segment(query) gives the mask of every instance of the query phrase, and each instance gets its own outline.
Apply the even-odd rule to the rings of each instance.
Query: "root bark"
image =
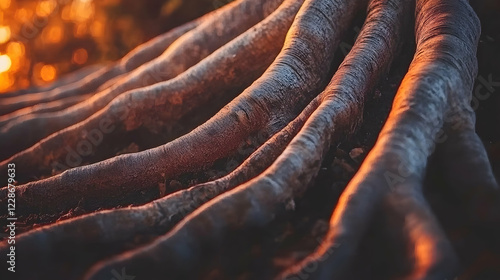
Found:
[[[14,162],[20,171],[16,195],[17,213],[24,215],[52,215],[57,222],[21,234],[16,241],[22,264],[31,268],[19,272],[26,278],[55,278],[50,267],[58,263],[57,277],[70,279],[110,279],[110,271],[126,269],[128,274],[147,279],[198,279],[205,258],[234,235],[253,230],[262,231],[285,213],[290,213],[313,184],[329,150],[357,132],[362,123],[366,103],[374,98],[374,89],[387,75],[393,61],[399,57],[403,43],[409,40],[409,28],[415,26],[415,55],[395,97],[391,111],[373,147],[335,205],[326,236],[313,253],[282,273],[278,279],[343,279],[357,255],[376,214],[398,223],[397,239],[403,241],[407,266],[400,279],[450,279],[455,277],[460,259],[425,197],[423,189],[429,159],[434,153],[445,183],[464,207],[467,223],[499,232],[500,212],[500,192],[483,145],[474,130],[475,116],[469,102],[477,70],[476,51],[480,30],[479,21],[466,0],[285,0],[261,1],[239,0],[199,19],[181,26],[141,46],[118,62],[95,71],[83,70],[39,92],[15,92],[0,98],[1,151],[0,174],[7,174],[8,164]],[[351,50],[337,69],[333,69],[336,51],[355,16],[367,7],[366,18]],[[145,132],[154,136],[154,147],[143,145],[134,152],[115,156],[115,150],[124,148]],[[225,169],[216,176],[207,175],[210,169],[236,156],[243,160],[235,169]],[[0,202],[7,203],[9,188],[0,189]],[[5,240],[0,245],[1,254],[7,253],[9,246]],[[179,179],[199,175],[192,183]],[[77,161],[70,162],[70,150],[76,153]],[[138,202],[144,205],[120,208]],[[207,107],[221,109],[214,114]],[[33,133],[23,137],[27,128]]]

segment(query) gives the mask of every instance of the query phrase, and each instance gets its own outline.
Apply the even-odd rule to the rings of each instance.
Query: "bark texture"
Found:
[[[222,252],[234,238],[253,232],[258,235],[292,213],[317,180],[332,149],[355,136],[364,122],[369,102],[378,98],[392,99],[389,93],[377,89],[390,75],[392,66],[412,44],[416,45],[411,62],[397,90],[390,111],[374,145],[345,189],[336,189],[340,194],[324,237],[309,256],[296,258],[293,264],[265,276],[278,279],[352,279],[352,264],[358,261],[374,223],[385,223],[384,236],[394,236],[393,252],[400,257],[386,279],[453,279],[458,275],[460,259],[424,193],[429,159],[433,157],[443,182],[460,203],[467,223],[499,233],[500,215],[500,192],[485,149],[475,130],[475,116],[469,102],[477,69],[476,54],[480,31],[479,21],[467,0],[238,0],[194,21],[185,24],[142,45],[114,64],[84,69],[44,89],[21,91],[0,96],[0,145],[0,174],[7,174],[13,162],[17,168],[16,211],[33,229],[17,236],[16,247],[22,279],[109,279],[120,272],[147,279],[224,279],[221,267],[211,265],[210,255]],[[361,17],[364,23],[348,54],[341,58],[339,51],[354,20]],[[0,202],[7,205],[12,186],[0,188]],[[47,217],[48,225],[33,227],[31,217]],[[0,245],[1,255],[8,254],[9,245],[5,239]]]

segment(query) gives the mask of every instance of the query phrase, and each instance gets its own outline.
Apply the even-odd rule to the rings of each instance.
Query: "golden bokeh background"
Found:
[[[118,59],[139,44],[181,23],[199,16],[228,2],[227,0],[107,0],[0,0],[0,93],[49,83],[62,75],[87,65]]]

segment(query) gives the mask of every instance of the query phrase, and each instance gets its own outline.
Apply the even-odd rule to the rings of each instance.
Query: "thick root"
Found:
[[[384,14],[374,8],[370,14],[353,50],[337,71],[331,82],[315,102],[320,102],[319,106],[307,121],[302,129],[273,164],[261,175],[231,191],[212,200],[189,216],[171,232],[150,245],[114,259],[95,268],[95,273],[90,279],[100,279],[115,267],[125,266],[133,273],[155,278],[167,271],[173,279],[193,279],[192,267],[199,265],[203,251],[218,245],[229,232],[239,229],[265,226],[278,214],[277,210],[283,207],[293,207],[293,199],[304,191],[319,169],[322,156],[332,140],[340,136],[334,131],[354,131],[352,124],[356,124],[361,115],[365,95],[390,64],[390,57],[396,52],[400,30],[393,30],[390,26],[402,26],[404,11],[408,11],[410,2],[406,2],[406,9],[401,8],[396,12]],[[324,2],[319,1],[304,5],[304,14],[317,11]],[[168,260],[169,266],[158,267],[155,260]],[[386,35],[391,35],[389,45],[384,39]],[[325,6],[320,10],[327,11],[332,7]],[[395,22],[402,24],[390,25]],[[189,264],[190,269],[183,264]]]
[[[443,279],[443,277],[453,277],[456,272],[455,259],[442,234],[434,222],[433,216],[424,202],[416,203],[422,200],[422,185],[427,159],[434,148],[439,131],[443,124],[448,104],[453,104],[453,100],[466,100],[471,91],[476,69],[475,53],[479,32],[479,22],[466,1],[418,0],[417,5],[416,31],[417,51],[408,73],[399,89],[390,115],[374,147],[353,179],[348,186],[332,216],[328,237],[316,252],[287,274],[286,279],[307,273],[306,268],[314,263],[319,268],[308,275],[315,279],[340,275],[345,266],[353,256],[375,208],[384,197],[391,196],[395,193],[412,193],[408,201],[414,200],[406,216],[419,218],[415,221],[424,225],[409,226],[409,239],[424,245],[415,247],[417,265],[409,279]],[[406,205],[397,208],[405,209]]]
[[[437,143],[442,142],[437,149],[437,153],[446,183],[450,188],[451,193],[455,194],[461,204],[466,206],[465,211],[469,224],[478,226],[487,227],[499,231],[500,227],[492,228],[500,224],[500,189],[494,175],[485,149],[483,144],[474,130],[475,117],[469,105],[464,102],[459,106],[455,106],[449,111],[443,131],[442,139]],[[464,108],[459,110],[456,108]]]
[[[79,151],[85,142],[92,148],[106,147],[106,142],[115,139],[117,135],[143,127],[147,128],[155,133],[161,133],[165,131],[165,127],[178,125],[185,116],[209,102],[213,105],[214,100],[227,100],[232,97],[258,77],[268,67],[279,51],[281,47],[278,42],[283,42],[287,29],[290,25],[297,7],[284,4],[282,8],[267,19],[246,32],[199,63],[174,79],[147,88],[143,88],[126,93],[123,97],[115,100],[104,109],[83,122],[48,137],[31,148],[20,153],[0,164],[3,168],[9,162],[14,161],[21,168],[32,171],[29,176],[51,175],[54,169],[59,172],[71,167],[75,167],[81,164],[81,160],[75,162],[74,156],[69,153],[68,149]],[[87,161],[92,159],[93,154],[101,154],[99,149],[91,152],[78,153]],[[181,123],[186,126],[181,132],[187,132],[193,128],[187,123]],[[34,161],[32,159],[34,154],[43,156]],[[232,71],[233,75],[221,74]],[[19,178],[20,182],[25,182],[24,178]],[[180,135],[167,135],[174,138]]]
[[[30,256],[30,259],[22,259],[25,263],[37,264],[27,273],[35,273],[31,275],[25,274],[24,277],[32,277],[49,278],[58,275],[67,279],[64,270],[56,272],[52,269],[46,270],[53,263],[59,263],[63,267],[70,267],[74,275],[83,274],[96,260],[105,258],[122,251],[138,247],[154,237],[164,234],[182,219],[205,203],[219,195],[255,177],[267,168],[283,150],[300,129],[310,115],[316,108],[318,103],[316,98],[298,117],[256,150],[253,154],[235,170],[222,178],[182,190],[147,204],[143,206],[104,211],[61,222],[32,231],[17,238],[20,245],[17,249],[19,254]],[[96,249],[91,256],[82,257],[81,252],[91,247]],[[8,247],[0,247],[0,252],[7,253]]]
[[[128,181],[132,194],[146,190],[158,190],[158,186],[164,182],[165,178],[171,178],[186,172],[200,169],[211,164],[218,159],[226,157],[233,153],[240,143],[244,141],[250,136],[252,131],[264,130],[265,124],[263,120],[264,114],[257,114],[253,122],[248,122],[246,112],[250,112],[257,106],[252,100],[251,94],[265,94],[259,83],[255,83],[229,105],[210,120],[190,133],[167,144],[144,152],[119,156],[112,159],[95,164],[69,170],[57,176],[18,187],[19,193],[17,197],[20,207],[26,209],[49,211],[68,209],[73,202],[78,202],[75,196],[76,192],[82,191],[82,198],[88,195],[88,191],[96,190],[96,197],[101,197],[106,188],[113,192],[114,186],[119,186],[123,195],[127,195],[122,183]],[[133,102],[137,98],[144,101],[141,92],[136,92],[132,98],[127,97],[117,100],[116,106],[110,106],[111,120],[117,120],[123,115],[128,119],[127,125],[136,125],[139,119],[137,115],[131,113],[123,114],[122,109],[138,105],[143,111],[148,112],[142,106],[152,104],[148,102]],[[278,12],[279,17],[270,19],[269,24],[276,33],[286,35],[282,32],[290,24],[296,11],[301,3],[294,1],[285,5],[283,9]],[[225,71],[224,64],[229,69],[235,68],[227,62],[234,59],[231,53],[238,52],[240,48],[252,50],[252,41],[244,37],[234,46],[228,46],[228,52],[224,51],[218,56],[211,56],[211,59],[224,63],[212,63],[212,67],[218,67],[217,71]],[[46,195],[60,188],[57,192],[62,197],[69,196],[61,200],[70,202],[66,205],[54,203],[55,208],[45,208],[51,204],[44,202],[37,206],[41,193],[48,191]],[[123,174],[121,170],[134,162],[147,163],[137,170],[141,175],[117,176],[116,185],[107,179],[114,173]],[[205,98],[200,99],[198,92],[185,87],[186,82],[180,82],[176,88],[181,87],[189,94],[184,95],[183,108],[194,106],[188,102],[190,100],[199,104],[204,102]],[[157,93],[149,99],[164,109],[166,105],[176,106],[177,94],[184,94],[173,90],[174,96],[161,96]],[[219,75],[214,75],[204,67],[200,69],[192,69],[199,75],[212,76],[217,85],[226,85],[226,77]],[[243,73],[248,74],[249,66],[256,58],[251,56],[245,56],[241,64],[241,74],[234,76],[245,77]],[[233,134],[224,138],[205,141],[207,135],[224,132]],[[280,36],[272,36],[269,32],[261,34],[263,42],[272,41]],[[185,153],[186,148],[195,145],[201,148]],[[106,118],[97,117],[93,127],[99,127],[99,122]],[[166,110],[166,114],[174,116],[180,113],[172,110]],[[256,30],[252,30],[247,36],[255,39]],[[277,101],[278,95],[274,99],[269,99],[268,106]],[[89,181],[88,172],[94,172],[93,179]],[[291,104],[296,101],[307,96],[299,96],[296,100],[290,100]],[[262,54],[251,50],[249,55]],[[275,125],[282,125],[287,123],[269,122]],[[265,53],[270,50],[258,48]],[[228,144],[216,143],[225,140]],[[178,157],[177,161],[166,160]],[[66,184],[73,181],[74,187]],[[60,145],[60,141],[56,141],[54,145]],[[284,90],[280,94],[286,93],[293,94]],[[188,75],[183,78],[189,78],[193,75]],[[219,149],[208,148],[215,146]],[[275,47],[271,43],[266,45]],[[7,160],[3,166],[7,167]],[[110,173],[104,171],[108,168]],[[57,201],[61,199],[54,197]],[[267,108],[258,108],[262,110]]]
[[[92,94],[82,95],[72,96],[53,101],[48,102],[35,105],[26,108],[20,109],[14,112],[4,115],[0,117],[0,127],[2,127],[10,122],[14,121],[24,116],[31,114],[44,113],[60,111],[85,100],[90,98]]]
[[[82,103],[76,105],[59,112],[26,115],[10,122],[1,128],[0,145],[7,147],[0,152],[0,159],[4,159],[20,151],[29,147],[45,137],[53,133],[83,120],[100,110],[116,97],[124,92],[171,79],[183,72],[260,21],[273,11],[283,0],[261,1],[240,0],[224,7],[197,27],[175,40],[169,48],[159,57],[129,73],[123,77],[115,84]],[[24,132],[31,131],[28,135]]]
[[[222,158],[229,156],[253,133],[261,131],[271,136],[281,129],[302,110],[305,105],[319,89],[327,77],[326,72],[311,72],[311,64],[321,69],[327,69],[331,66],[334,50],[339,43],[342,32],[356,12],[359,2],[353,2],[334,9],[333,13],[338,13],[334,22],[318,27],[307,25],[307,21],[296,20],[290,30],[283,50],[274,62],[261,77],[214,117],[188,134],[165,145],[139,153],[122,155],[96,164],[68,170],[62,174],[45,180],[41,180],[18,187],[19,211],[59,211],[76,206],[81,199],[88,201],[90,208],[107,205],[128,196],[133,196],[147,190],[154,192],[166,180],[187,172],[199,170]],[[122,112],[124,106],[111,106],[111,112]],[[296,8],[302,3],[293,0],[289,5]],[[137,104],[144,107],[144,102],[129,102],[125,104]],[[136,119],[134,115],[128,113],[127,118]],[[130,172],[128,166],[138,166]],[[321,14],[314,17],[321,19],[325,18]],[[323,47],[317,48],[310,47],[319,44]],[[226,135],[223,137],[212,137],[215,135]],[[197,149],[187,149],[196,145]],[[301,81],[299,87],[296,81]],[[115,194],[120,189],[120,195]]]
[[[10,113],[36,105],[74,96],[91,93],[110,80],[127,73],[156,58],[162,54],[173,42],[186,33],[200,25],[206,18],[212,15],[208,14],[205,16],[177,27],[166,33],[156,37],[145,43],[140,45],[118,61],[110,65],[97,67],[90,66],[74,73],[53,83],[53,84],[41,89],[23,90],[13,93],[2,94],[2,106],[0,106],[0,115],[4,115]],[[28,94],[24,94],[26,91],[33,91]]]
[[[437,219],[430,206],[437,208],[427,184],[426,170],[440,172],[448,201],[456,200],[466,215],[463,224],[491,232],[500,232],[500,192],[484,148],[474,129],[475,115],[468,101],[477,71],[475,54],[480,31],[479,22],[466,0],[283,0],[263,1],[240,0],[178,29],[179,34],[167,33],[113,65],[101,71],[116,71],[98,82],[67,82],[60,94],[51,93],[45,103],[34,103],[0,118],[1,142],[19,137],[20,128],[33,128],[34,136],[13,145],[11,157],[0,163],[0,173],[7,174],[8,164],[13,162],[20,171],[15,180],[28,183],[16,187],[16,214],[33,225],[34,218],[51,224],[18,235],[16,242],[19,266],[31,268],[18,271],[22,278],[108,279],[120,271],[144,279],[213,279],[226,274],[220,270],[207,267],[207,256],[226,254],[219,260],[225,270],[226,258],[238,257],[222,248],[248,232],[260,234],[285,213],[295,209],[295,203],[312,185],[321,169],[324,175],[332,146],[355,133],[362,122],[366,102],[379,94],[374,89],[387,74],[405,39],[413,19],[415,23],[416,53],[398,90],[390,114],[374,146],[336,203],[340,187],[329,201],[335,206],[325,238],[311,255],[291,256],[268,274],[283,279],[357,279],[351,264],[364,261],[372,232],[395,241],[383,256],[398,259],[393,265],[399,267],[383,275],[405,279],[455,279],[463,255],[449,234],[447,223]],[[331,77],[337,60],[334,55],[349,24],[368,1],[367,16],[351,50]],[[23,101],[24,96],[16,93],[1,100]],[[6,204],[8,188],[0,189],[1,204]],[[435,158],[436,170],[430,169],[428,161],[436,148]],[[6,255],[10,245],[1,242],[0,253]],[[93,95],[88,102],[80,102],[86,91]],[[228,167],[228,163],[236,160],[241,165]],[[355,151],[351,160],[360,163]],[[95,89],[84,89],[90,83]]]

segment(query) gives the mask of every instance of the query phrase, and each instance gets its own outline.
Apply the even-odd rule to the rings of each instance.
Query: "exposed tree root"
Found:
[[[153,39],[133,50],[119,61],[97,69],[91,67],[80,70],[83,73],[77,72],[72,74],[68,77],[56,82],[46,89],[25,94],[26,90],[22,90],[15,94],[2,94],[2,106],[0,106],[0,115],[4,115],[15,112],[22,109],[68,97],[91,93],[108,81],[114,78],[131,71],[161,55],[166,48],[179,37],[198,26],[202,22],[203,18],[187,23]]]
[[[167,144],[141,153],[123,155],[95,164],[69,170],[60,175],[31,183],[18,187],[19,211],[59,211],[76,206],[82,198],[90,202],[97,198],[95,206],[102,204],[99,199],[106,199],[108,203],[117,198],[121,198],[147,190],[155,190],[167,178],[172,178],[186,172],[198,170],[211,164],[216,160],[231,155],[239,144],[257,131],[263,131],[271,135],[286,125],[288,121],[294,118],[326,78],[325,72],[313,73],[309,65],[313,63],[322,69],[328,69],[332,60],[333,50],[340,40],[341,32],[335,31],[345,29],[349,18],[353,17],[356,4],[352,3],[338,18],[338,22],[334,22],[335,26],[328,25],[319,30],[309,31],[298,39],[298,32],[291,31],[301,28],[292,26],[282,52],[262,77],[210,120],[190,133]],[[124,101],[118,106],[111,106],[110,110],[116,118],[129,106],[145,106],[144,102],[130,102],[136,99],[125,96],[115,101]],[[312,49],[303,49],[304,40],[320,44],[329,51],[314,54]],[[127,125],[134,125],[137,118],[136,114],[129,113],[125,116],[130,120]],[[133,172],[127,171],[130,164],[141,165]],[[184,104],[191,105],[187,102],[192,100],[189,95],[181,99]],[[333,39],[324,41],[320,36],[326,32],[331,32],[325,37]],[[298,2],[294,1],[288,4],[295,8]],[[214,138],[213,135],[226,135],[222,138]],[[159,102],[160,95],[151,101]],[[175,95],[166,100],[176,100]],[[195,95],[198,102],[202,96]],[[211,72],[202,71],[206,76]],[[308,77],[301,73],[311,73]],[[283,18],[277,22],[283,24]],[[198,147],[188,151],[189,147]],[[159,104],[164,108],[167,104]],[[228,64],[224,62],[221,67]],[[117,190],[121,193],[118,197]],[[47,201],[53,200],[54,204]],[[172,113],[169,109],[166,113]]]
[[[493,173],[485,150],[483,144],[474,130],[474,114],[469,112],[462,114],[452,111],[446,120],[444,142],[438,148],[438,155],[441,160],[440,164],[443,168],[443,173],[447,183],[462,203],[467,206],[467,218],[469,223],[475,225],[488,225],[496,227],[497,232],[500,228],[500,197],[498,184]]]
[[[74,276],[84,273],[96,259],[102,259],[115,253],[140,246],[152,237],[164,234],[183,218],[211,199],[255,177],[267,168],[283,150],[318,105],[318,99],[315,99],[298,117],[267,141],[233,172],[219,179],[197,185],[185,190],[181,190],[165,197],[154,201],[143,206],[104,211],[57,223],[19,236],[19,243],[18,252],[31,256],[29,262],[38,265],[31,272],[36,273],[32,276],[47,277],[54,275],[54,271],[44,271],[53,261],[73,267]],[[91,247],[100,248],[90,256],[83,258],[78,253]]]
[[[31,94],[35,94],[52,90],[56,88],[65,86],[82,80],[86,78],[95,72],[101,71],[108,66],[104,65],[98,64],[96,65],[90,65],[63,76],[58,79],[47,85],[42,86],[38,87],[32,87],[25,89],[21,89],[16,91],[3,93],[0,96],[0,100],[6,100],[9,98],[23,96],[30,96]]]
[[[167,84],[163,91],[169,90],[171,94],[155,91],[149,91],[133,92],[134,97],[130,98],[126,96],[113,102],[108,108],[81,124],[70,128],[41,142],[29,150],[11,159],[21,168],[35,170],[40,167],[51,168],[54,162],[63,162],[68,153],[59,143],[65,143],[78,150],[78,143],[86,139],[87,135],[81,135],[82,128],[87,131],[98,129],[102,127],[101,131],[108,134],[116,133],[121,130],[130,130],[130,126],[134,127],[139,126],[157,125],[161,122],[173,122],[187,112],[202,105],[210,99],[214,98],[236,86],[247,85],[268,66],[274,56],[279,50],[279,46],[271,43],[277,41],[283,41],[285,34],[282,30],[289,26],[298,7],[296,4],[287,4],[268,20],[267,20],[238,39],[233,43],[215,53],[202,63]],[[29,162],[34,154],[48,155],[40,158],[39,162]],[[234,76],[221,77],[220,73],[224,73],[231,68],[234,72]],[[136,97],[147,102],[148,106],[138,102],[132,102]],[[250,66],[246,65],[258,58],[262,60]],[[199,95],[200,90],[207,90],[203,97]],[[170,145],[183,145],[182,140]],[[201,79],[204,83],[188,83]],[[237,62],[238,67],[234,67],[229,62]],[[107,121],[106,128],[102,126],[103,121]],[[114,131],[110,131],[109,126],[115,126]],[[124,105],[127,109],[126,113],[121,109]],[[151,113],[152,106],[158,108]],[[161,109],[168,109],[159,115]],[[47,180],[54,180],[59,177],[55,177]],[[180,104],[176,100],[184,100]],[[240,73],[245,73],[245,75],[235,75]],[[125,125],[119,125],[122,120]],[[7,167],[5,160],[3,167]],[[66,173],[60,176],[68,176]],[[160,179],[157,183],[164,181]]]
[[[248,85],[264,71],[281,48],[276,42],[283,42],[287,28],[291,23],[296,7],[287,7],[282,8],[266,20],[249,30],[190,69],[172,80],[158,84],[148,88],[143,88],[126,93],[122,98],[115,100],[108,106],[88,119],[67,129],[50,136],[29,149],[0,164],[4,168],[8,162],[15,161],[20,167],[34,171],[29,176],[50,175],[53,169],[64,170],[65,166],[74,167],[82,163],[75,160],[68,150],[80,150],[79,146],[91,141],[93,137],[98,137],[97,141],[111,141],[113,135],[133,130],[140,126],[146,127],[155,132],[161,132],[168,126],[174,124],[188,113],[211,101],[233,96]],[[96,151],[80,153],[81,156],[91,157]],[[223,71],[232,71],[233,75],[222,76]],[[32,159],[35,154],[40,156],[35,163]],[[186,127],[182,131],[187,132],[192,128]],[[98,144],[92,144],[90,148],[97,148]],[[252,62],[250,66],[244,64]],[[23,178],[18,178],[23,182]]]
[[[352,49],[332,76],[334,56],[343,34],[358,11],[367,6],[365,0],[288,0],[260,1],[240,0],[156,39],[105,70],[109,75],[98,81],[91,74],[84,82],[72,82],[72,78],[50,91],[46,100],[42,93],[31,93],[34,102],[23,103],[24,94],[16,93],[0,100],[10,101],[0,109],[9,114],[0,118],[2,133],[0,144],[9,143],[12,150],[0,154],[0,158],[11,157],[0,163],[0,173],[6,174],[8,164],[14,162],[18,171],[17,181],[27,184],[16,187],[16,213],[60,215],[83,204],[87,211],[145,202],[142,206],[105,210],[58,222],[18,235],[16,243],[20,266],[29,267],[18,272],[23,278],[108,279],[124,268],[128,275],[151,279],[200,279],[205,256],[225,244],[228,238],[248,230],[262,230],[285,212],[294,210],[296,203],[312,184],[330,147],[356,132],[361,123],[365,104],[398,55],[411,22],[415,21],[416,53],[396,95],[391,112],[373,148],[341,196],[331,218],[328,233],[314,253],[283,272],[279,279],[343,279],[376,215],[398,222],[396,236],[405,246],[400,279],[451,279],[455,277],[459,260],[452,245],[424,197],[423,188],[428,159],[436,147],[438,163],[447,185],[466,208],[467,223],[497,231],[500,220],[500,193],[483,145],[474,130],[475,116],[468,102],[478,67],[475,56],[479,33],[479,22],[466,0],[370,0],[364,25]],[[196,184],[167,184],[187,174],[202,172],[237,154],[245,160],[235,169],[218,175],[199,178]],[[131,144],[116,139],[140,135],[146,131],[158,138],[150,142],[155,148],[117,156],[108,148]],[[27,128],[33,129],[33,137],[14,143]],[[8,188],[1,188],[0,201],[6,203]],[[204,107],[220,108],[222,103],[228,104],[214,115]],[[5,256],[10,245],[1,242],[0,253]],[[68,147],[76,152],[76,162],[70,162]],[[68,168],[64,173],[32,182],[33,178],[49,176]],[[250,141],[252,152],[240,150]],[[86,94],[93,94],[89,101],[81,102]],[[179,124],[185,126],[173,132],[172,127]]]
[[[434,148],[439,131],[443,124],[446,112],[451,110],[449,105],[462,104],[469,115],[472,110],[466,102],[471,92],[476,70],[475,52],[479,33],[479,21],[466,1],[445,1],[417,0],[416,25],[417,51],[408,73],[402,83],[395,100],[390,116],[379,137],[375,146],[343,194],[331,220],[331,230],[325,241],[315,254],[298,266],[289,277],[300,277],[311,263],[317,263],[319,268],[310,275],[318,279],[341,273],[343,263],[347,262],[355,253],[356,248],[370,218],[370,214],[382,198],[394,192],[408,192],[407,199],[415,201],[421,200],[421,186],[428,157]],[[425,245],[422,251],[424,262],[410,275],[410,279],[443,279],[443,277],[454,277],[455,270],[453,253],[444,240],[438,226],[433,223],[433,219],[427,218],[427,224],[408,228],[411,236],[422,236]],[[425,213],[429,210],[421,203],[412,213]],[[472,172],[471,179],[479,183],[482,178]],[[481,144],[480,149],[484,156],[484,148]],[[481,172],[491,172],[490,168]],[[487,179],[493,178],[490,173]]]
[[[62,99],[39,104],[29,107],[17,110],[17,111],[4,115],[0,117],[0,127],[1,127],[13,121],[26,115],[32,114],[52,112],[59,111],[81,102],[85,100],[90,98],[92,94],[87,94],[85,95],[80,95],[67,97]]]
[[[201,261],[200,256],[205,248],[215,246],[226,236],[225,231],[245,227],[264,226],[272,220],[280,206],[293,207],[293,199],[304,191],[319,169],[322,156],[332,141],[339,137],[338,131],[352,133],[361,116],[365,95],[387,68],[396,51],[403,23],[403,17],[410,9],[410,1],[405,2],[405,6],[396,6],[397,10],[391,10],[391,4],[380,5],[374,1],[364,27],[352,51],[344,61],[325,90],[318,99],[321,103],[302,129],[276,161],[262,174],[232,191],[211,201],[185,219],[182,223],[166,236],[148,246],[108,263],[98,269],[104,274],[115,267],[124,266],[134,273],[151,277],[162,274],[164,268],[175,279],[189,277],[190,270],[183,263],[196,266]],[[157,267],[155,260],[161,260],[167,257],[172,266]],[[318,1],[310,6],[305,6],[304,10],[314,13],[322,3]],[[102,278],[97,271],[95,279]],[[389,42],[384,38],[393,38]],[[202,232],[200,226],[205,228]]]
[[[195,64],[263,19],[279,5],[282,0],[260,1],[241,0],[230,4],[221,9],[198,26],[182,36],[177,36],[184,29],[172,31],[174,42],[161,56],[138,68],[122,78],[110,87],[96,94],[91,98],[82,103],[76,105],[59,112],[26,115],[8,123],[1,129],[0,144],[7,149],[0,150],[0,159],[4,159],[34,144],[48,135],[81,121],[100,110],[121,93],[150,85],[173,78]],[[25,134],[26,129],[30,129],[30,135]]]

